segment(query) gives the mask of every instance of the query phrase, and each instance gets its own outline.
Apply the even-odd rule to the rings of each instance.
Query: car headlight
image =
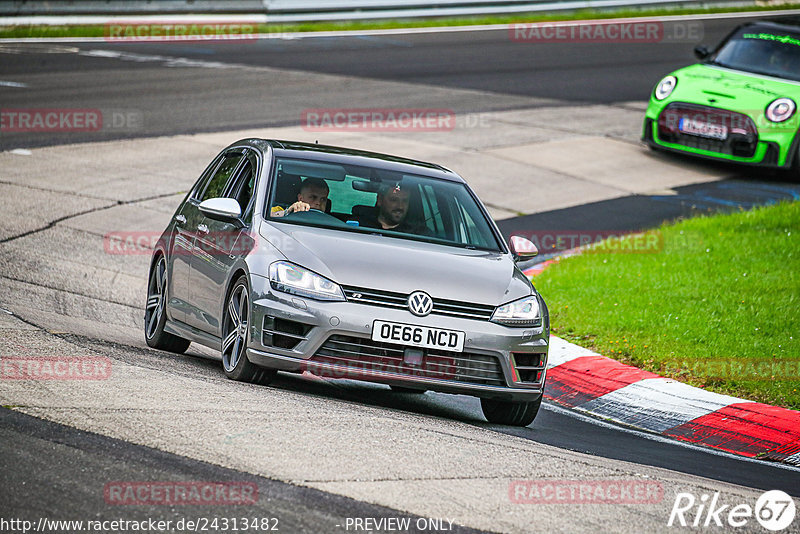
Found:
[[[270,264],[269,275],[271,286],[274,290],[319,300],[334,301],[344,301],[345,297],[340,286],[332,281],[309,270],[287,261],[278,261]]]
[[[532,295],[500,306],[496,308],[490,321],[508,326],[518,326],[522,327],[533,326],[538,326],[541,322],[540,308],[538,299],[536,295]]]
[[[663,78],[657,85],[654,91],[654,95],[657,100],[663,100],[668,97],[672,93],[675,88],[677,84],[677,77],[670,75]]]
[[[794,113],[796,109],[796,104],[791,98],[778,98],[770,103],[766,110],[766,116],[770,121],[778,123],[788,120]]]

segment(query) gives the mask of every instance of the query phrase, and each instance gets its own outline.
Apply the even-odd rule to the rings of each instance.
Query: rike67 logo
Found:
[[[703,528],[712,527],[738,528],[748,526],[754,518],[765,529],[775,532],[782,531],[791,525],[795,519],[796,509],[794,501],[787,493],[779,490],[773,490],[763,493],[756,501],[754,507],[747,503],[729,504],[720,502],[720,492],[716,492],[712,495],[702,494],[699,499],[690,493],[677,493],[667,525],[670,526]]]

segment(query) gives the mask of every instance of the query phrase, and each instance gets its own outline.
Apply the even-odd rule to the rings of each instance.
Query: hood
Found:
[[[519,271],[510,255],[497,252],[479,251],[370,234],[282,223],[262,225],[261,234],[278,248],[288,260],[318,273],[341,285],[405,293],[422,290],[437,298],[497,306],[532,293],[532,287],[528,279]]]
[[[672,73],[678,80],[677,86],[668,101],[678,101],[709,105],[746,113],[752,116],[763,114],[768,104],[777,98],[784,97],[792,98],[800,105],[800,83],[706,64],[695,64]]]

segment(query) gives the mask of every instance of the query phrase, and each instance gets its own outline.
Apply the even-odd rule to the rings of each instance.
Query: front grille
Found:
[[[749,116],[740,113],[713,107],[684,103],[671,103],[661,113],[658,120],[658,134],[661,141],[738,157],[752,157],[757,147],[758,141],[758,132],[755,124]],[[724,140],[686,133],[680,130],[680,123],[681,119],[692,119],[719,126],[724,126],[727,130],[727,136]]]
[[[408,294],[348,286],[343,286],[346,298],[350,302],[401,309],[408,309],[407,304]],[[461,302],[437,298],[433,298],[433,307],[431,314],[481,320],[490,320],[496,306]]]
[[[505,386],[506,384],[499,360],[495,356],[464,352],[459,353],[430,349],[420,349],[424,355],[420,366],[413,366],[404,362],[405,349],[403,346],[374,341],[370,339],[339,335],[333,335],[323,344],[309,361],[309,371],[322,376],[330,376],[334,378],[369,378],[370,373],[379,372],[407,376],[495,386]],[[314,362],[335,365],[342,367],[341,371],[335,370],[313,369]]]

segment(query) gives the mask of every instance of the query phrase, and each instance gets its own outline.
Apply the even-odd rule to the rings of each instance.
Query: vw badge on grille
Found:
[[[415,315],[420,316],[425,316],[432,312],[433,304],[433,299],[426,293],[421,291],[417,291],[410,294],[407,302],[409,310]]]

